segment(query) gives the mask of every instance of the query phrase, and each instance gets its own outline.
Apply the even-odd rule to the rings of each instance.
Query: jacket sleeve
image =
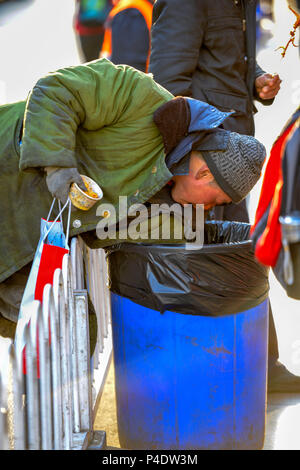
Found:
[[[202,2],[193,0],[186,1],[178,0],[157,0],[154,5],[153,14],[150,65],[149,70],[154,76],[155,80],[176,96],[192,96],[192,91],[191,86],[192,80],[192,76],[199,60],[199,51],[201,47],[203,39],[206,20],[201,12],[202,8],[200,6]]]
[[[29,170],[38,167],[52,166],[61,167],[77,167],[75,152],[77,133],[79,127],[89,131],[95,131],[114,124],[125,118],[125,111],[128,118],[129,109],[133,115],[136,110],[136,106],[132,97],[134,90],[139,87],[139,83],[146,78],[144,74],[125,66],[114,66],[109,60],[101,59],[88,64],[80,65],[59,70],[40,79],[29,94],[25,110],[24,121],[24,127],[20,157],[20,170]],[[151,95],[151,83],[146,88]],[[149,81],[153,82],[150,77],[147,77]]]
[[[259,63],[256,63],[254,80],[253,91],[253,95],[254,99],[264,105],[271,105],[274,101],[275,98],[265,100],[260,98],[256,90],[255,83],[256,78],[257,78],[265,73],[267,73],[257,64]]]
[[[126,64],[136,68],[142,71],[146,71],[146,66],[150,44],[149,32],[144,18],[138,10],[134,8],[129,8],[118,13],[113,19],[111,27],[112,33],[112,50],[111,61],[116,64]]]

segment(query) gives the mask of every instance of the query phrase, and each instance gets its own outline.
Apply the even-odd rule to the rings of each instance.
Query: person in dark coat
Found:
[[[256,111],[253,100],[256,99],[267,105],[271,104],[280,87],[280,78],[264,72],[256,62],[255,54],[256,40],[256,0],[220,0],[214,3],[208,0],[183,2],[179,0],[157,0],[154,4],[151,46],[151,51],[149,71],[154,74],[154,79],[176,96],[189,96],[208,103],[223,111],[234,111],[224,125],[225,129],[248,135],[254,135],[254,122],[253,115]],[[239,207],[231,206],[216,214],[216,218],[249,222],[245,201]]]
[[[151,49],[149,71],[154,74],[154,79],[176,96],[182,95],[205,101],[223,111],[234,111],[222,126],[226,129],[248,135],[254,135],[254,114],[256,110],[253,100],[257,100],[266,105],[270,105],[279,90],[281,81],[278,75],[272,75],[263,71],[256,62],[256,0],[221,0],[214,2],[207,0],[198,0],[183,2],[179,0],[156,0],[153,11]],[[278,360],[279,356],[278,343],[271,308],[270,309],[269,358],[269,378],[268,391],[282,391],[281,384],[285,390],[300,392],[300,379],[289,373]],[[233,204],[214,210],[212,217],[218,219],[250,222],[245,200],[237,205]]]

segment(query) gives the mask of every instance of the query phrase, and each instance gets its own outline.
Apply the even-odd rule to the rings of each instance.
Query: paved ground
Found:
[[[117,415],[115,397],[114,374],[114,367],[112,362],[106,382],[98,411],[95,422],[94,427],[97,430],[105,430],[107,435],[107,444],[109,447],[120,448],[117,425]]]
[[[50,0],[19,0],[0,5],[0,43],[6,47],[0,47],[0,104],[24,99],[30,89],[41,75],[57,68],[80,63],[72,26],[72,20],[74,9],[74,1]],[[287,119],[300,101],[300,63],[297,49],[290,48],[285,59],[281,60],[280,54],[275,48],[286,43],[294,18],[287,9],[286,0],[274,0],[276,25],[273,31],[273,37],[258,55],[259,62],[267,71],[278,72],[283,80],[281,92],[272,107],[263,107],[258,104],[259,112],[256,116],[256,135],[269,149]],[[271,274],[270,279],[271,287],[270,296],[272,303],[279,343],[281,361],[294,373],[300,375],[300,303],[287,298],[286,294]],[[300,449],[300,415],[300,397],[282,396],[273,396],[269,402],[266,441],[266,448]],[[118,447],[114,395],[113,369],[111,369],[96,422],[96,428],[107,430],[109,446]],[[249,207],[252,221],[259,194],[259,184],[251,195]],[[4,340],[0,338],[0,358]]]

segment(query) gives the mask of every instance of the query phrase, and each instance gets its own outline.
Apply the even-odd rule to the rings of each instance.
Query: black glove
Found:
[[[46,183],[49,190],[53,197],[55,197],[65,204],[68,198],[70,186],[73,182],[77,183],[78,187],[84,191],[88,190],[87,189],[82,178],[78,172],[77,168],[70,168],[48,167],[44,167],[47,174],[46,179]]]

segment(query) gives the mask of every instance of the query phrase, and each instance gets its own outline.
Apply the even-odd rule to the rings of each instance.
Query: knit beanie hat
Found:
[[[220,151],[202,151],[202,155],[215,179],[218,184],[225,193],[231,198],[234,203],[238,203],[245,198],[260,178],[262,167],[265,159],[266,153],[265,147],[256,139],[251,136],[243,135],[233,132],[229,132],[228,144],[226,150]]]

